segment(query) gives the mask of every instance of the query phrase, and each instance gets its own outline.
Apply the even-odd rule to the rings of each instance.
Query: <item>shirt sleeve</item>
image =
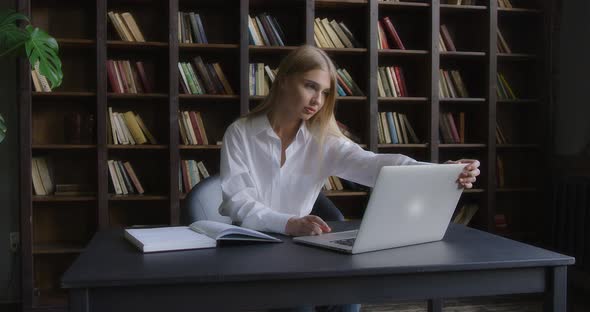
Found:
[[[220,160],[220,177],[223,201],[219,208],[220,215],[228,216],[235,222],[245,227],[261,231],[267,231],[284,234],[287,222],[293,215],[278,212],[272,209],[259,200],[255,182],[250,172],[247,162],[249,158],[246,154],[243,141],[245,142],[234,123],[226,131],[223,137]]]
[[[382,166],[420,165],[430,165],[435,163],[421,162],[402,154],[394,154],[376,153],[365,150],[357,144],[345,138],[330,136],[327,141],[328,143],[328,153],[326,159],[331,169],[330,174],[370,187],[374,187],[379,172]]]

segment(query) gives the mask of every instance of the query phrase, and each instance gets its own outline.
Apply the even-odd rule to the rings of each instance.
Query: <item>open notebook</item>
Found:
[[[254,230],[218,222],[201,220],[195,222],[187,226],[164,227],[156,228],[130,229],[125,229],[125,238],[138,247],[143,253],[166,251],[191,249],[208,248],[216,247],[218,241],[243,241],[266,242],[280,242],[282,240]]]

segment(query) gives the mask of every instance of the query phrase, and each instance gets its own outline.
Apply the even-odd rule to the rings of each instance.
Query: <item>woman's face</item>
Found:
[[[322,108],[330,91],[330,75],[327,71],[319,69],[314,69],[299,75],[290,76],[284,85],[283,92],[283,101],[285,111],[291,116],[297,116],[304,120],[308,120]]]

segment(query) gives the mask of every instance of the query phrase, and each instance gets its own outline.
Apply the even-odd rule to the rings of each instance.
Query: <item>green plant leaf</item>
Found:
[[[29,25],[25,28],[31,38],[25,43],[25,49],[31,65],[33,66],[39,62],[39,72],[43,75],[51,82],[51,87],[55,88],[62,84],[63,75],[61,67],[62,66],[61,61],[58,55],[59,47],[57,42],[55,39],[39,28]]]
[[[6,135],[7,129],[5,122],[5,121],[2,115],[0,113],[0,143],[3,141]]]
[[[29,21],[25,15],[18,13],[12,10],[0,12],[0,56],[7,54],[12,51],[15,50],[26,42],[29,38],[29,34],[23,29],[18,27],[17,22],[20,20]]]

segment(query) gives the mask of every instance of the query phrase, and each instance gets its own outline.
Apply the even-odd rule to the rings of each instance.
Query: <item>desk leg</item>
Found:
[[[547,268],[546,287],[544,305],[544,312],[566,312],[567,306],[567,266],[558,266],[558,267]]]
[[[442,312],[443,308],[443,300],[439,298],[437,299],[429,299],[428,302],[428,312]]]

